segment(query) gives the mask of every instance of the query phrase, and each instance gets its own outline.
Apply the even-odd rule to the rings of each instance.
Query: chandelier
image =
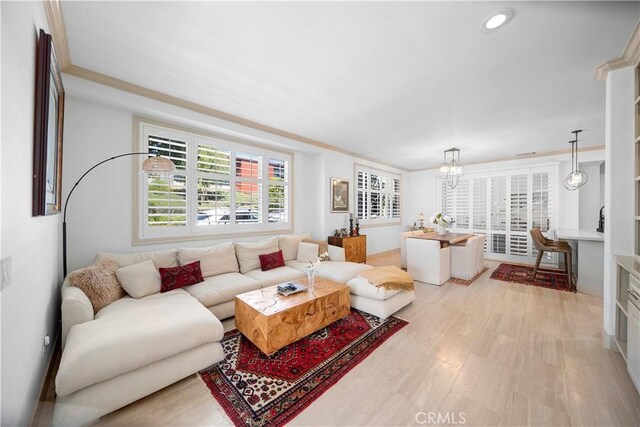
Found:
[[[572,165],[571,163],[572,170],[567,176],[564,181],[564,187],[569,190],[573,191],[579,188],[587,183],[588,179],[588,175],[584,171],[579,170],[578,155],[578,134],[583,130],[575,130],[571,132],[574,134],[575,138],[573,141],[569,141],[572,146]]]
[[[439,170],[439,174],[440,178],[446,181],[451,189],[453,189],[457,186],[461,176],[463,175],[462,165],[460,163],[460,150],[456,148],[452,148],[444,151],[444,161]]]

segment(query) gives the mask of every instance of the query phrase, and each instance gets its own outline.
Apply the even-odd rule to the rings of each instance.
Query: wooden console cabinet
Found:
[[[366,235],[361,235],[357,236],[341,237],[328,236],[328,243],[331,245],[338,246],[344,248],[346,261],[360,263],[365,263],[367,259]]]

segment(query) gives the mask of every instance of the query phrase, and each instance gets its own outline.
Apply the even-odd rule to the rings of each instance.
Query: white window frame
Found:
[[[360,226],[363,227],[401,225],[402,221],[402,196],[403,190],[402,175],[400,174],[363,165],[355,164],[354,167],[354,179],[353,200],[354,212],[357,217],[358,213],[358,208],[357,204],[358,192],[358,173],[362,172],[370,174],[375,174],[390,179],[399,179],[399,192],[397,193],[399,197],[399,203],[398,218],[388,217],[382,217],[373,219],[359,217]],[[367,199],[366,208],[369,215],[371,211],[371,189],[365,189]],[[396,192],[394,191],[389,193],[393,196]]]
[[[293,153],[278,150],[231,136],[212,133],[141,117],[134,116],[133,124],[134,132],[134,150],[138,152],[148,151],[148,134],[184,141],[187,143],[187,169],[185,173],[187,182],[187,226],[149,226],[147,219],[148,205],[148,176],[141,170],[145,156],[135,156],[133,160],[133,203],[134,209],[133,244],[141,244],[196,240],[206,240],[230,237],[283,234],[293,232]],[[207,177],[230,181],[230,220],[228,224],[203,225],[197,223],[198,204],[197,183],[198,177]],[[236,182],[250,182],[261,183],[261,223],[235,224]],[[197,145],[209,145],[218,149],[230,151],[230,170],[229,175],[199,172],[197,168]],[[287,187],[287,222],[269,223],[269,187],[273,185]],[[261,157],[261,178],[236,177],[236,156],[237,152]],[[285,181],[269,180],[269,159],[285,160],[288,164]]]
[[[468,206],[470,218],[469,228],[458,228],[456,222],[447,228],[453,232],[474,233],[505,234],[506,254],[491,253],[491,242],[487,240],[486,245],[486,258],[500,261],[531,262],[535,261],[535,249],[532,244],[528,230],[530,230],[533,224],[532,210],[533,182],[532,178],[535,173],[549,173],[550,184],[549,195],[551,202],[549,207],[550,213],[550,228],[548,233],[552,238],[558,223],[559,189],[559,162],[550,163],[514,168],[506,168],[489,171],[483,171],[468,173],[461,178],[469,180],[469,202]],[[511,191],[511,176],[527,174],[527,207],[528,215],[526,232],[516,232],[511,230],[511,207],[509,202]],[[491,211],[491,177],[506,177],[506,229],[502,231],[492,230]],[[487,179],[486,190],[486,227],[482,229],[476,227],[473,206],[474,191],[472,180],[481,178]],[[517,236],[527,236],[528,242],[527,257],[511,255],[509,243],[512,235]],[[457,214],[457,194],[455,191],[452,198],[453,212],[444,212],[455,218]],[[437,200],[438,210],[442,211],[442,185],[440,181],[437,190]],[[549,257],[544,260],[552,265],[557,262],[556,257]]]

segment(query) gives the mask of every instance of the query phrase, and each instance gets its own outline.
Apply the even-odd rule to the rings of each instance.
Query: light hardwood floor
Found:
[[[415,426],[427,420],[429,411],[461,422],[463,417],[467,426],[574,425],[640,425],[640,398],[629,377],[622,356],[601,347],[602,301],[594,297],[496,281],[489,278],[498,263],[486,261],[490,269],[469,287],[449,284],[439,287],[416,283],[416,300],[395,315],[411,323],[392,337],[293,420],[289,425],[310,426],[372,425]],[[101,419],[98,425],[230,425],[229,420],[198,376],[192,376]],[[370,258],[369,263],[378,265],[399,264],[399,253]],[[233,328],[233,320],[224,321],[226,329]]]

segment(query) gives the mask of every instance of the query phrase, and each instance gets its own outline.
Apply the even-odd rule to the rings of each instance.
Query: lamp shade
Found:
[[[147,174],[151,176],[173,176],[175,172],[175,165],[169,158],[157,155],[148,158],[144,160],[142,167],[143,171]]]

